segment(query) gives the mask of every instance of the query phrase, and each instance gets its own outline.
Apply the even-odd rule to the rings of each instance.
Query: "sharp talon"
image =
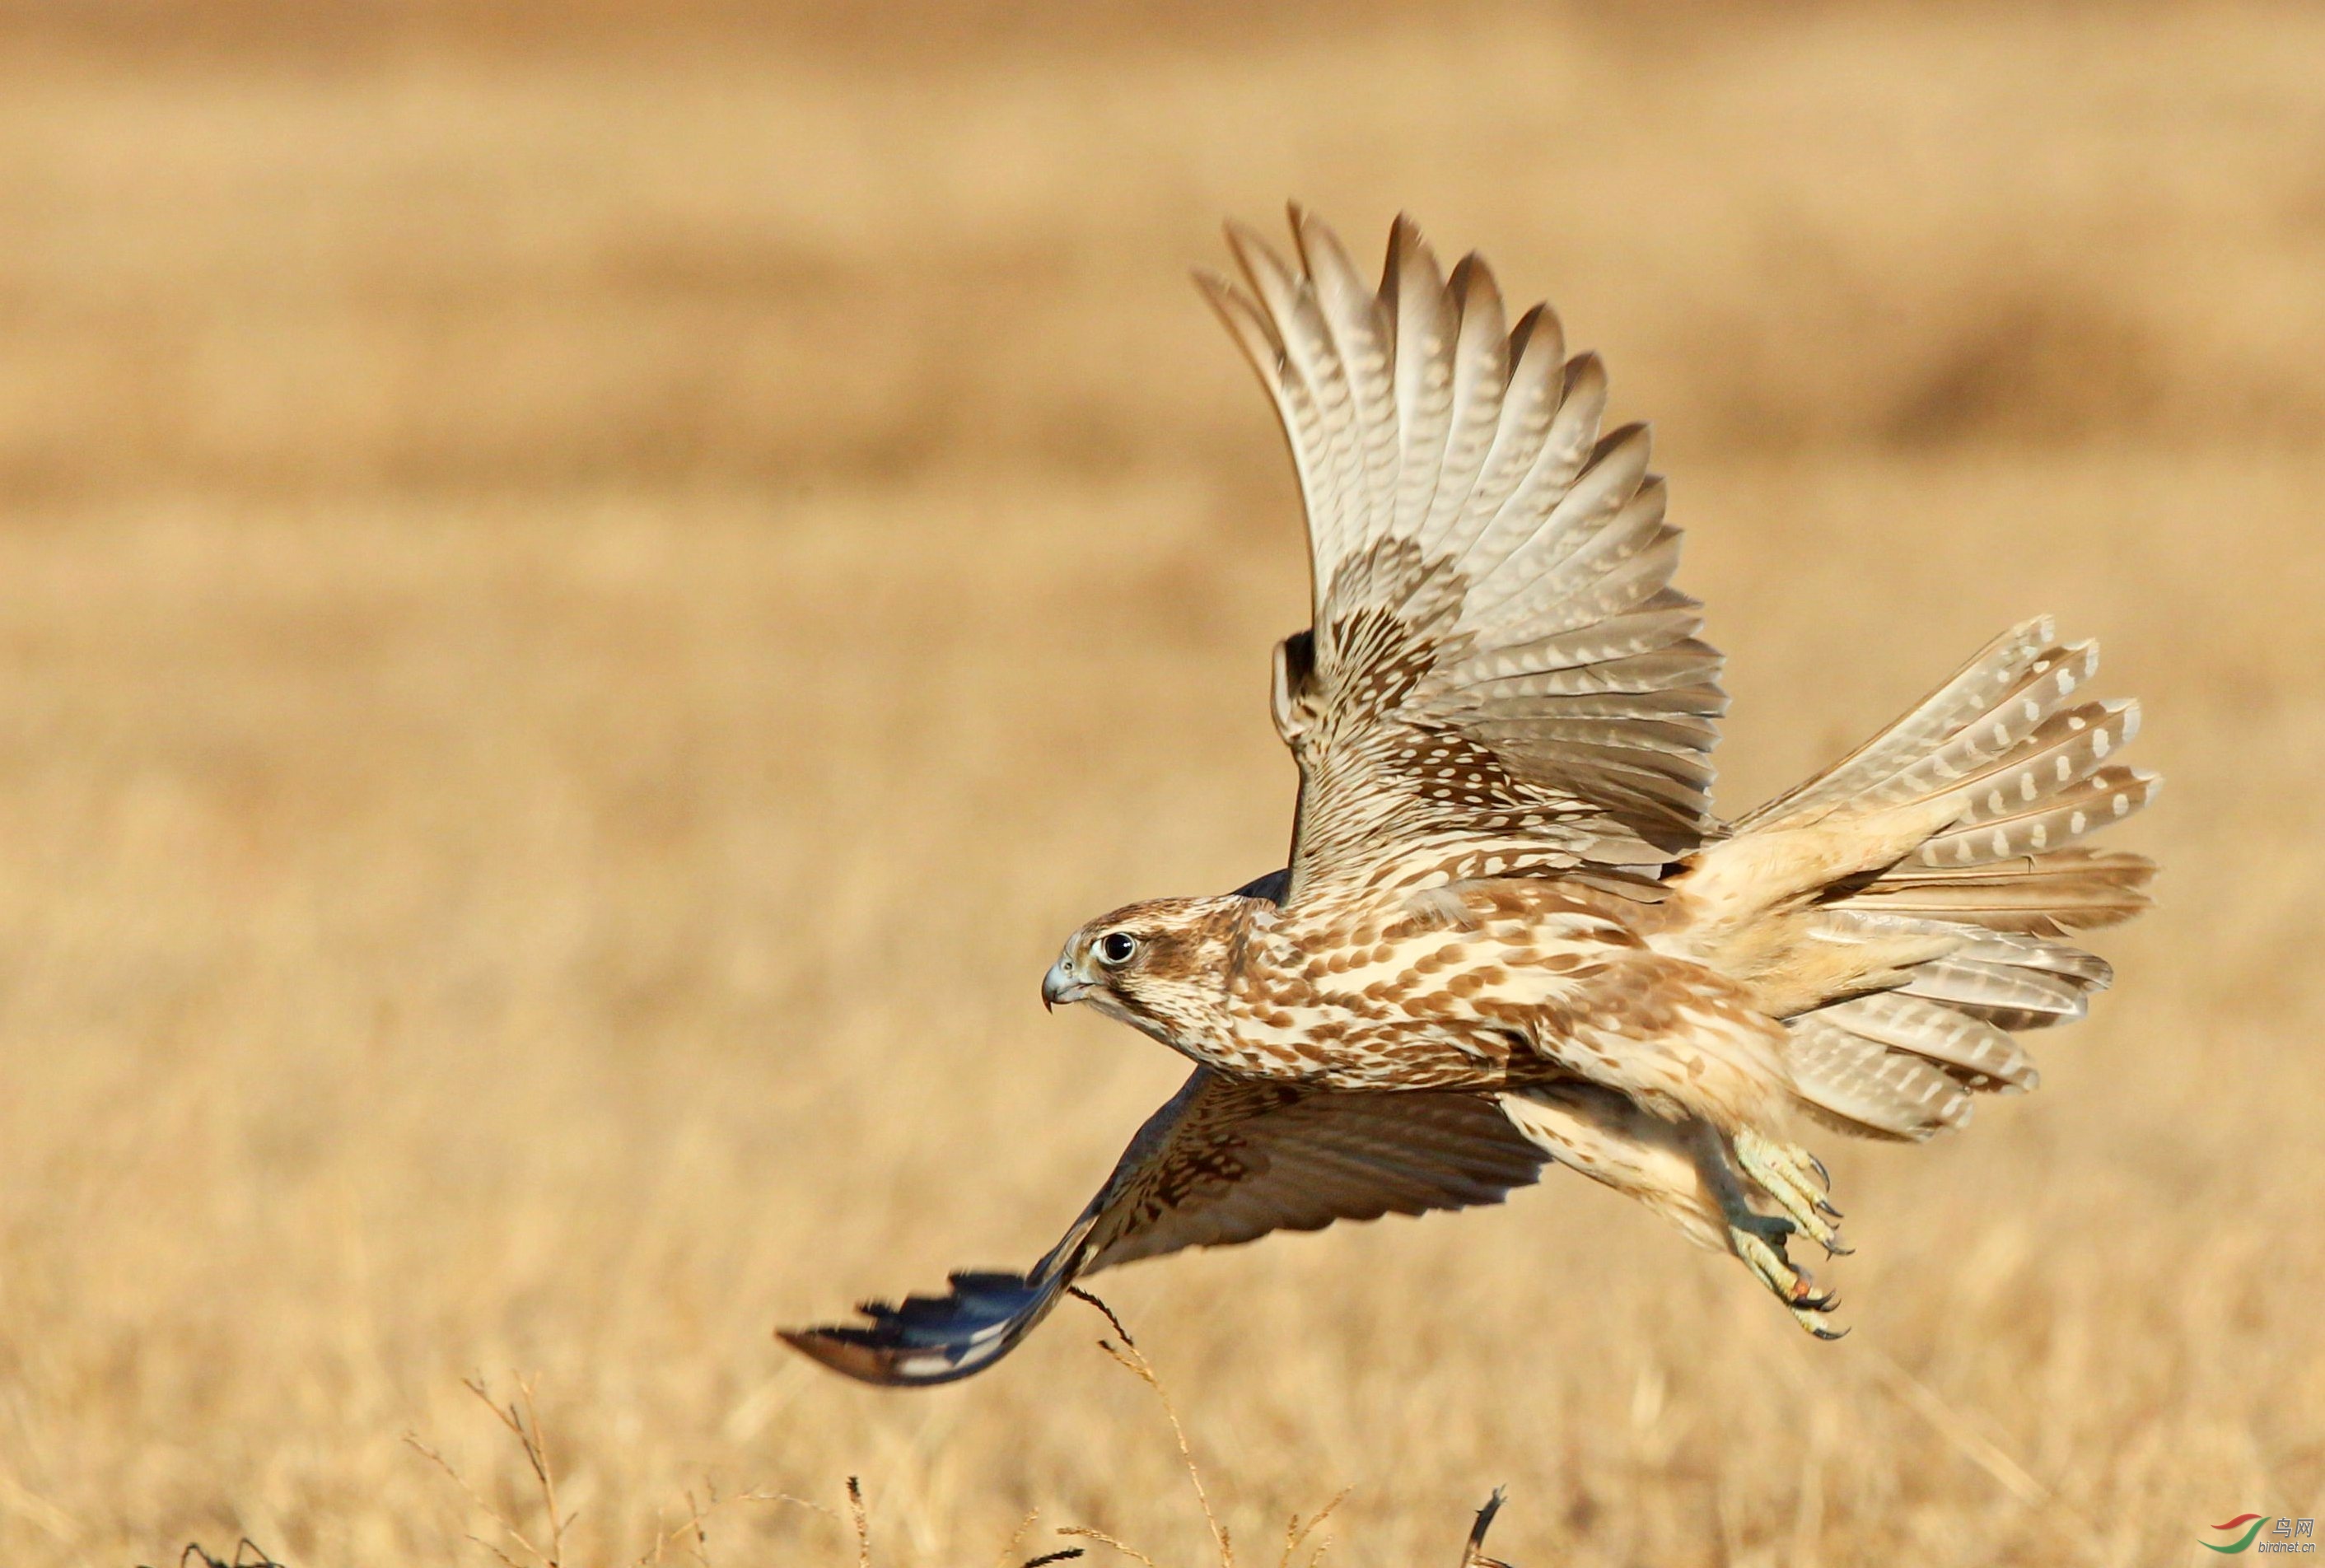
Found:
[[[1805,1149],[1777,1142],[1748,1128],[1735,1136],[1734,1149],[1738,1162],[1764,1192],[1803,1232],[1826,1248],[1829,1254],[1842,1249],[1836,1247],[1837,1234],[1830,1221],[1842,1217],[1823,1189],[1829,1180],[1820,1162]]]
[[[1838,1339],[1844,1331],[1828,1327],[1822,1320],[1840,1304],[1837,1291],[1817,1289],[1810,1274],[1791,1262],[1785,1245],[1789,1238],[1804,1234],[1833,1256],[1849,1251],[1831,1221],[1840,1216],[1817,1184],[1827,1178],[1822,1165],[1806,1151],[1746,1129],[1734,1135],[1730,1147],[1735,1164],[1781,1213],[1762,1213],[1751,1203],[1746,1190],[1731,1178],[1718,1187],[1732,1251],[1806,1331],[1820,1340]]]
[[[1846,1334],[1848,1329],[1833,1329],[1822,1320],[1839,1306],[1838,1292],[1825,1291],[1807,1294],[1788,1304],[1795,1319],[1804,1330],[1820,1340],[1835,1340]]]

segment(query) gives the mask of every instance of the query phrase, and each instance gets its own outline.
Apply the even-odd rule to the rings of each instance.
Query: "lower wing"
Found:
[[[1520,1134],[1490,1097],[1455,1092],[1318,1093],[1279,1083],[1237,1081],[1202,1068],[1135,1136],[1109,1177],[1060,1241],[1026,1273],[963,1272],[951,1275],[946,1294],[862,1304],[860,1323],[778,1331],[786,1342],[829,1369],[873,1385],[912,1387],[954,1381],[986,1369],[1014,1349],[1078,1277],[1116,1265],[1185,1248],[1245,1243],[1277,1229],[1317,1230],[1335,1221],[1489,1204],[1535,1181],[1549,1155]]]

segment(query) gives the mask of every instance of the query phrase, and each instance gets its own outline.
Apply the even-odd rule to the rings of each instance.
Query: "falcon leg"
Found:
[[[1850,1253],[1832,1221],[1842,1217],[1829,1199],[1829,1177],[1820,1163],[1803,1148],[1777,1141],[1747,1127],[1736,1133],[1732,1143],[1738,1163],[1802,1232],[1822,1247],[1828,1256]]]
[[[1726,1221],[1729,1248],[1763,1285],[1785,1304],[1803,1328],[1819,1339],[1838,1339],[1846,1331],[1830,1328],[1823,1319],[1839,1304],[1837,1293],[1815,1290],[1811,1275],[1789,1262],[1785,1242],[1801,1229],[1789,1217],[1761,1214],[1752,1209],[1734,1167],[1728,1163],[1727,1141],[1710,1124],[1696,1123],[1700,1163]]]

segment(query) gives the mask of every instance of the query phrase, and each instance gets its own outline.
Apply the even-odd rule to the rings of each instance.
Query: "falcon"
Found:
[[[856,1323],[782,1332],[824,1366],[876,1385],[941,1384],[994,1365],[1084,1276],[1137,1259],[1359,1219],[1494,1203],[1558,1163],[1637,1199],[1701,1246],[1731,1254],[1812,1333],[1831,1339],[1834,1300],[1794,1258],[1802,1245],[1844,1252],[1825,1167],[1799,1140],[1825,1132],[1915,1142],[1968,1121],[1976,1093],[2031,1090],[2038,1074],[2015,1035],[2079,1019],[2111,970],[2062,937],[2144,908],[2152,862],[2083,842],[2153,798],[2157,779],[2117,759],[2137,728],[2137,706],[2089,696],[2098,652],[2033,618],[2002,635],[1874,738],[1809,781],[1729,821],[1713,814],[1709,756],[1726,702],[1698,603],[1672,587],[1678,545],[1644,425],[1603,429],[1607,379],[1595,356],[1568,357],[1559,318],[1540,305],[1510,322],[1492,273],[1473,255],[1446,274],[1410,219],[1394,225],[1379,286],[1367,285],[1330,229],[1295,206],[1289,257],[1239,225],[1227,230],[1240,277],[1196,276],[1272,400],[1297,469],[1311,551],[1312,623],[1274,649],[1272,712],[1301,776],[1288,867],[1224,895],[1134,902],[1076,930],[1041,982],[1045,1005],[1085,1004],[1183,1053],[1195,1066],[1057,1244],[1025,1273],[958,1272],[944,1294],[865,1304]]]

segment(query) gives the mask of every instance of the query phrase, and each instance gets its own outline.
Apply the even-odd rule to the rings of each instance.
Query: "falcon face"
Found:
[[[1495,1202],[1556,1161],[1638,1199],[1700,1245],[1731,1253],[1816,1334],[1834,1304],[1789,1255],[1794,1240],[1843,1252],[1821,1164],[1792,1140],[1806,1127],[1914,1141],[1968,1121],[1977,1091],[2033,1087],[2035,1070],[2015,1035],[2078,1020],[2112,971],[2063,937],[2135,914],[2153,865],[2082,841],[2152,799],[2157,781],[2116,756],[2137,731],[2136,704],[2089,700],[2096,646],[2058,642],[2047,618],[2009,630],[1857,750],[1779,798],[1724,821],[1712,811],[1710,754],[1726,702],[1699,604],[1673,587],[1679,542],[1641,425],[1606,429],[1607,376],[1593,355],[1569,356],[1558,317],[1540,305],[1510,322],[1490,269],[1473,255],[1447,274],[1408,219],[1394,226],[1379,286],[1367,284],[1329,228],[1295,208],[1289,260],[1240,226],[1227,231],[1241,278],[1197,277],[1266,391],[1296,459],[1311,551],[1311,624],[1275,650],[1273,713],[1301,774],[1289,866],[1227,896],[1135,903],[1077,931],[1042,982],[1045,1003],[1086,1001],[1197,1061],[1185,1089],[1144,1125],[1076,1223],[1027,1274],[956,1274],[949,1294],[865,1307],[865,1323],[785,1333],[805,1353],[866,1381],[915,1385],[964,1377],[1005,1354],[1079,1275],[1144,1257],[1354,1219]]]
[[[1045,1007],[1081,1002],[1200,1059],[1200,1043],[1217,1041],[1227,1025],[1220,980],[1233,970],[1235,950],[1245,936],[1255,901],[1233,895],[1219,897],[1153,900],[1125,906],[1075,931],[1042,979],[1042,993]]]

